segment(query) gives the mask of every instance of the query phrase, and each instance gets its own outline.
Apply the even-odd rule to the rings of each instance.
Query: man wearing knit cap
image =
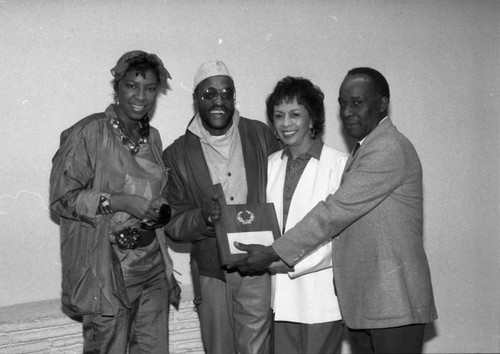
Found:
[[[220,217],[220,204],[264,203],[266,199],[267,156],[280,148],[270,128],[261,122],[241,117],[235,107],[236,93],[232,76],[222,61],[212,60],[201,65],[194,78],[194,106],[197,112],[190,122],[185,133],[164,151],[163,159],[169,171],[168,190],[167,197],[172,208],[172,219],[165,231],[172,239],[192,243],[191,254],[191,263],[195,301],[200,319],[202,338],[206,353],[269,353],[269,333],[271,326],[270,292],[271,286],[270,276],[266,273],[256,276],[242,276],[237,272],[226,272],[220,264],[213,225]]]

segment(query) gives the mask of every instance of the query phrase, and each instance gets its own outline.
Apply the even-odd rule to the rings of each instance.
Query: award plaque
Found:
[[[280,235],[280,231],[273,202],[263,204],[245,204],[221,205],[222,210],[221,217],[214,225],[221,264],[224,265],[240,260],[246,256],[246,252],[237,249],[234,245],[235,241],[246,244],[258,244],[266,246],[271,245]]]

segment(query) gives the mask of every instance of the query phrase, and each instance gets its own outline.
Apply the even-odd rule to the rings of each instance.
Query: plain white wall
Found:
[[[193,76],[200,63],[211,58],[224,59],[235,79],[239,109],[244,116],[265,121],[265,99],[277,81],[287,74],[308,77],[325,91],[328,121],[324,140],[334,147],[348,152],[338,117],[336,100],[340,83],[348,69],[357,66],[372,66],[386,75],[391,88],[391,115],[397,127],[414,142],[423,163],[425,191],[425,244],[431,268],[439,317],[435,324],[425,348],[426,352],[500,352],[499,304],[499,157],[500,1],[221,1],[118,0],[54,1],[1,0],[0,7],[1,162],[0,187],[0,281],[0,306],[60,297],[59,232],[48,211],[48,183],[52,157],[58,147],[60,132],[88,114],[104,110],[113,98],[109,70],[124,51],[139,49],[158,54],[172,74],[171,89],[160,98],[152,124],[159,129],[165,146],[182,134],[193,113],[191,102]],[[174,259],[182,283],[191,285],[186,246],[177,246]]]

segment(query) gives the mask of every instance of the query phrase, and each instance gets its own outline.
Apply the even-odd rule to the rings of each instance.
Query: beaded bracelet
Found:
[[[101,214],[110,214],[114,212],[112,211],[109,199],[112,196],[108,193],[102,193],[99,200],[99,204],[98,209]]]

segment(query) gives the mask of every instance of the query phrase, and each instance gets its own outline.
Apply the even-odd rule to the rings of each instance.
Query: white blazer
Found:
[[[330,241],[317,249],[295,265],[294,271],[287,274],[276,274],[273,278],[273,299],[272,304],[276,321],[285,321],[311,324],[335,321],[341,319],[338,303],[333,286],[332,257],[332,242]],[[291,228],[298,222],[320,201],[325,200],[328,195],[334,193],[338,188],[348,155],[324,145],[319,160],[311,158],[303,173],[292,198],[285,231]],[[280,228],[283,231],[283,191],[288,157],[281,150],[269,156],[268,167],[267,201],[274,203]]]

